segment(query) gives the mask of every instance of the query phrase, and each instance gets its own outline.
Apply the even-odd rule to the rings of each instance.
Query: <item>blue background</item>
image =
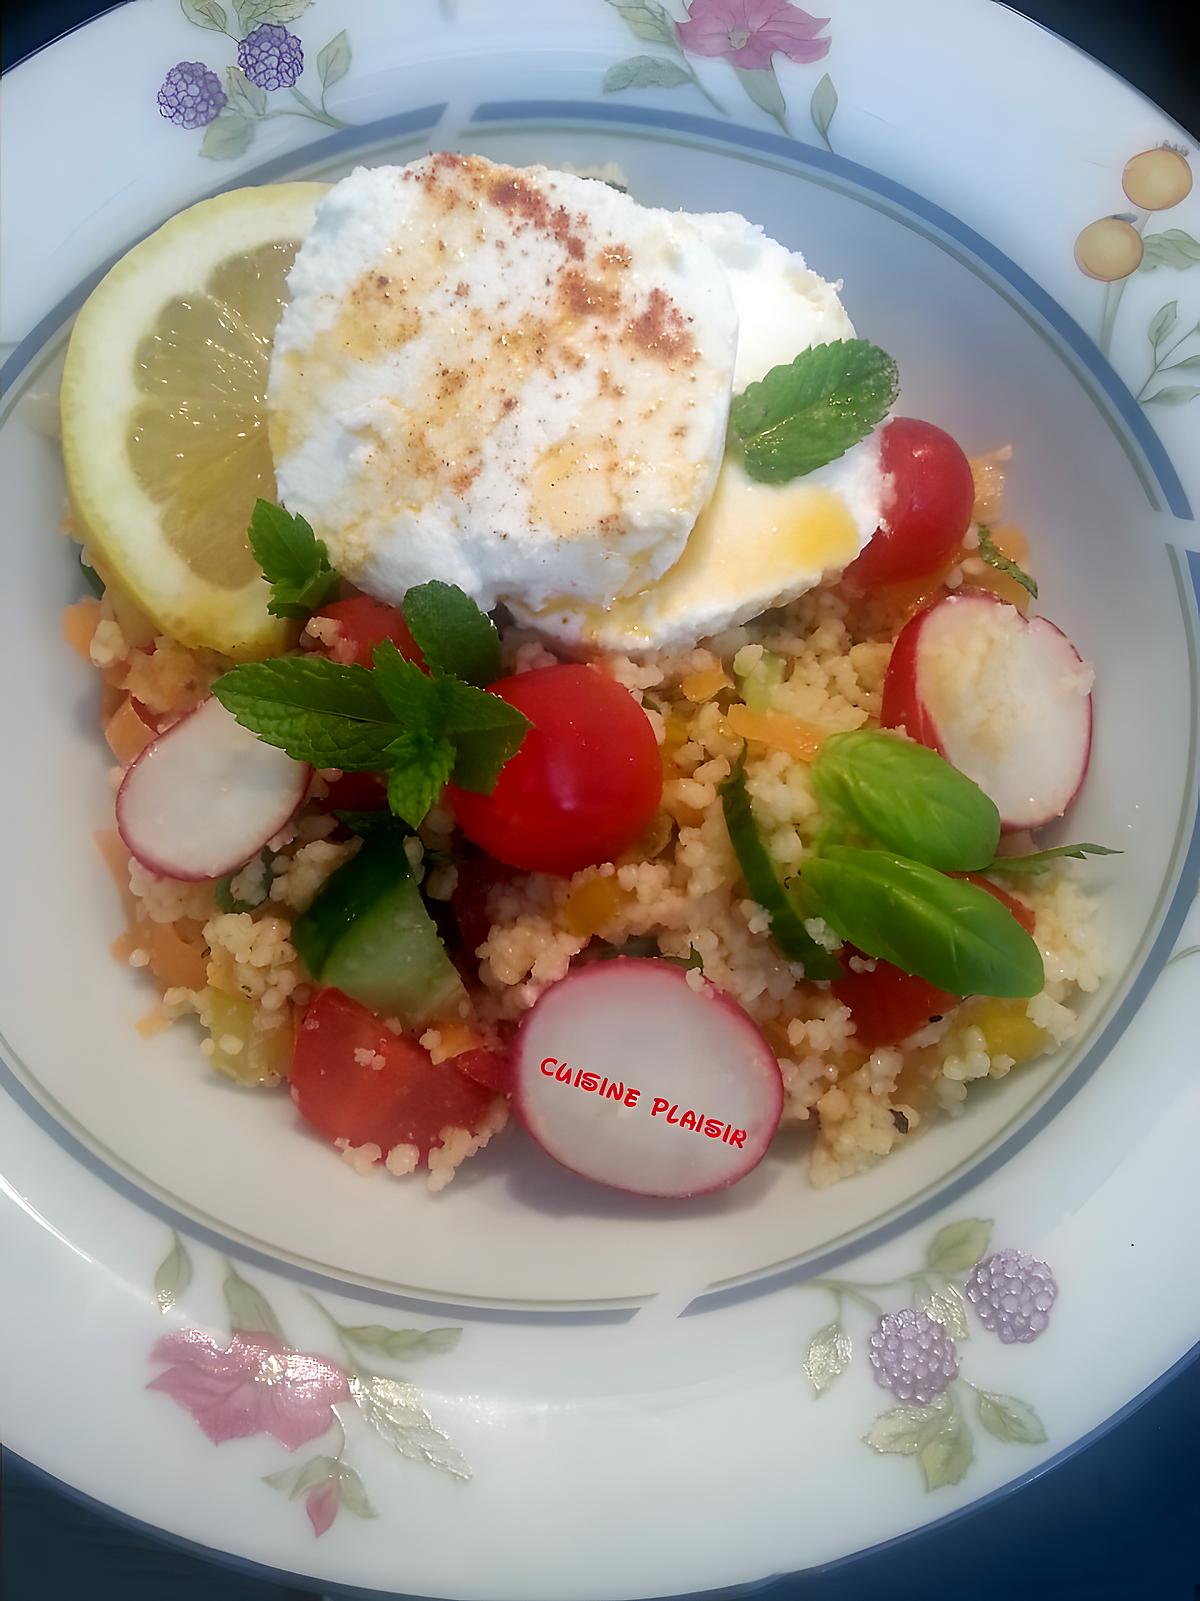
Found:
[[[1093,1444],[1025,1486],[942,1527],[827,1571],[780,1582],[758,1593],[772,1601],[851,1601],[878,1596],[890,1601],[1174,1601],[1200,1601],[1200,1360],[1178,1370],[1154,1395]],[[9,1601],[59,1601],[84,1596],[102,1601],[288,1601],[311,1593],[209,1564],[81,1502],[11,1453],[0,1455],[0,1593]],[[1200,56],[1174,20],[1185,10],[1170,4],[1134,7],[1125,0],[1034,0],[1016,7],[1074,41],[1142,88],[1186,127],[1196,127],[1200,94]],[[3,63],[7,67],[73,25],[108,8],[91,0],[28,0],[4,4]],[[1097,1329],[1095,1362],[1118,1331]]]

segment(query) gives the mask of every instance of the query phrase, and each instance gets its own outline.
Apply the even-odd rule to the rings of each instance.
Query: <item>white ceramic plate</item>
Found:
[[[836,0],[824,25],[784,4],[768,37],[755,0],[692,0],[692,29],[676,34],[682,1],[495,0],[143,0],[111,12],[15,70],[3,95],[6,560],[2,619],[5,889],[0,915],[0,1216],[5,1314],[0,1320],[0,1430],[11,1447],[90,1496],[200,1546],[333,1583],[446,1597],[635,1597],[708,1589],[825,1563],[925,1525],[1040,1469],[1098,1428],[1180,1359],[1200,1330],[1200,1183],[1194,1013],[1197,859],[1197,555],[1200,193],[1150,213],[1121,193],[1126,160],[1183,134],[1161,112],[1059,40],[985,0]],[[219,188],[412,156],[435,146],[552,164],[618,160],[646,202],[744,211],[837,278],[858,326],[899,358],[906,410],[948,424],[970,452],[1012,441],[1011,512],[1032,531],[1047,608],[1098,665],[1094,766],[1071,832],[1125,849],[1088,870],[1104,894],[1116,967],[1069,1052],[1012,1076],[865,1178],[819,1193],[780,1155],[727,1196],[679,1206],[616,1199],[571,1180],[514,1137],[475,1161],[444,1196],[354,1174],[296,1131],[287,1098],[238,1095],[208,1072],[183,1030],[146,1046],[131,1031],[145,992],[103,955],[119,914],[88,840],[110,803],[88,677],[58,641],[57,614],[78,581],[69,546],[56,535],[64,488],[56,446],[39,431],[72,313],[108,262],[174,210]],[[918,1417],[897,1414],[866,1359],[874,1316],[936,1289],[949,1299],[961,1378]],[[299,92],[243,93],[205,128],[184,129],[160,115],[155,91],[175,62],[203,62],[223,95],[243,30],[281,23],[304,43]],[[1049,1263],[1058,1291],[1037,1340],[1004,1342],[954,1300],[975,1262],[1008,1247]],[[1076,267],[1073,242],[1092,220],[1127,211],[1113,238],[1142,268],[1106,288]],[[463,1333],[421,1343],[385,1331],[449,1327]],[[231,1326],[268,1331],[229,1346]]]

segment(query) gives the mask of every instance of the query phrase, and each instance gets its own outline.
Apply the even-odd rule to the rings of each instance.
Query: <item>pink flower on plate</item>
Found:
[[[817,18],[787,0],[688,0],[688,20],[677,25],[679,38],[685,50],[698,56],[724,58],[740,69],[763,70],[771,68],[773,55],[778,52],[797,63],[812,63],[824,57],[830,49],[831,39],[816,37],[830,20]]]
[[[155,1344],[150,1360],[169,1364],[146,1388],[165,1392],[191,1413],[205,1434],[215,1443],[264,1432],[291,1451],[326,1432],[332,1421],[331,1406],[349,1397],[348,1379],[342,1370],[321,1356],[289,1350],[270,1333],[235,1331],[227,1349],[196,1329],[185,1329],[168,1334]]]
[[[320,1537],[332,1526],[340,1506],[340,1492],[338,1482],[328,1482],[314,1488],[308,1493],[305,1503],[306,1511],[316,1537]]]

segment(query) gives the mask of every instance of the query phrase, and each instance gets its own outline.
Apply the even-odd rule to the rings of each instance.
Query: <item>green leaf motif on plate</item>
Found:
[[[188,1287],[192,1278],[192,1266],[190,1258],[178,1235],[174,1231],[172,1248],[157,1269],[153,1286],[157,1303],[162,1314],[168,1312]]]
[[[1200,243],[1181,229],[1170,229],[1162,232],[1146,235],[1144,239],[1144,252],[1140,267],[1141,271],[1151,271],[1164,266],[1180,270],[1188,270],[1200,261]]]
[[[349,70],[352,58],[351,46],[345,29],[337,34],[321,49],[316,58],[316,65],[322,87],[327,89],[345,77]]]
[[[393,1329],[379,1325],[341,1326],[340,1331],[342,1336],[361,1348],[377,1350],[394,1359],[411,1358],[451,1351],[459,1342],[463,1331],[460,1327],[443,1327],[426,1330],[412,1329]]]
[[[250,81],[239,67],[229,65],[226,69],[226,87],[230,108],[239,115],[245,117],[260,117],[267,108],[267,93]]]
[[[742,88],[754,105],[772,117],[785,133],[789,132],[786,120],[786,103],[773,68],[759,69],[734,68],[735,74]]]
[[[1175,385],[1166,387],[1146,397],[1144,404],[1184,405],[1200,395],[1200,387]]]
[[[864,1439],[865,1443],[881,1454],[916,1455],[930,1432],[940,1428],[944,1419],[951,1412],[950,1404],[944,1397],[928,1405],[903,1404],[878,1415]]]
[[[966,1219],[944,1226],[933,1239],[927,1254],[927,1265],[930,1270],[945,1275],[968,1271],[981,1259],[987,1250],[993,1225],[992,1220],[978,1219]]]
[[[1162,367],[1161,371],[1165,373],[1182,370],[1194,371],[1200,369],[1200,353],[1183,358],[1176,362],[1172,362]],[[1192,331],[1198,333],[1200,327]]]
[[[223,1284],[223,1293],[233,1331],[265,1332],[286,1343],[281,1327],[271,1307],[260,1291],[241,1277],[233,1266],[227,1262],[227,1272]]]
[[[212,31],[223,32],[227,30],[227,14],[223,6],[216,0],[180,0],[181,10],[188,21],[198,26]]]
[[[916,1453],[923,1473],[926,1489],[930,1490],[960,1483],[974,1458],[974,1445],[970,1429],[956,1408],[952,1407],[936,1423],[927,1428]]]
[[[979,1421],[988,1432],[1004,1441],[1033,1445],[1043,1443],[1048,1439],[1037,1412],[1027,1403],[1009,1395],[981,1390],[977,1394],[977,1405]]]
[[[471,1478],[470,1468],[461,1454],[435,1425],[422,1403],[418,1390],[411,1384],[375,1375],[354,1377],[350,1383],[351,1394],[363,1417],[394,1450],[409,1459],[423,1462],[462,1480]]]
[[[1164,338],[1171,332],[1178,319],[1178,301],[1172,300],[1161,307],[1150,322],[1147,332],[1148,339],[1155,351]]]
[[[208,125],[200,146],[200,156],[215,160],[231,159],[243,154],[250,144],[254,135],[255,123],[236,111],[226,110]]]
[[[933,1289],[926,1281],[918,1280],[913,1289],[913,1305],[915,1309],[924,1313],[947,1330],[952,1337],[958,1340],[968,1339],[970,1335],[965,1300],[955,1284],[947,1283],[943,1289]]]
[[[679,49],[674,21],[664,7],[655,0],[606,0],[619,14],[637,38],[646,42],[663,44]]]
[[[365,1489],[359,1476],[355,1470],[344,1463],[339,1463],[339,1492],[341,1505],[356,1516],[366,1519],[374,1518],[379,1515],[368,1499]]]
[[[821,1328],[811,1339],[804,1361],[804,1370],[812,1385],[816,1397],[822,1395],[849,1365],[852,1355],[852,1343],[839,1321],[834,1321]]]
[[[829,130],[838,106],[838,95],[829,74],[825,72],[814,90],[810,102],[810,114],[816,130],[827,147],[832,150],[829,134]]]
[[[307,10],[313,0],[234,0],[240,32],[243,37],[264,23],[285,24],[296,20]]]
[[[689,72],[676,62],[666,58],[640,55],[615,64],[605,74],[602,87],[605,93],[612,93],[634,88],[657,87],[674,87],[691,81]]]

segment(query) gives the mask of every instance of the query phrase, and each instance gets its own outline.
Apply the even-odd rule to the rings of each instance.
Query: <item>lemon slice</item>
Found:
[[[274,331],[286,296],[285,277],[327,184],[297,182],[233,191],[183,210],[123,257],[85,302],[73,330],[65,366],[61,399],[64,456],[71,499],[85,538],[120,584],[161,630],[189,646],[212,648],[235,658],[255,658],[284,648],[288,625],[266,612],[267,590],[245,534],[255,497],[276,498],[266,423],[267,370]]]

